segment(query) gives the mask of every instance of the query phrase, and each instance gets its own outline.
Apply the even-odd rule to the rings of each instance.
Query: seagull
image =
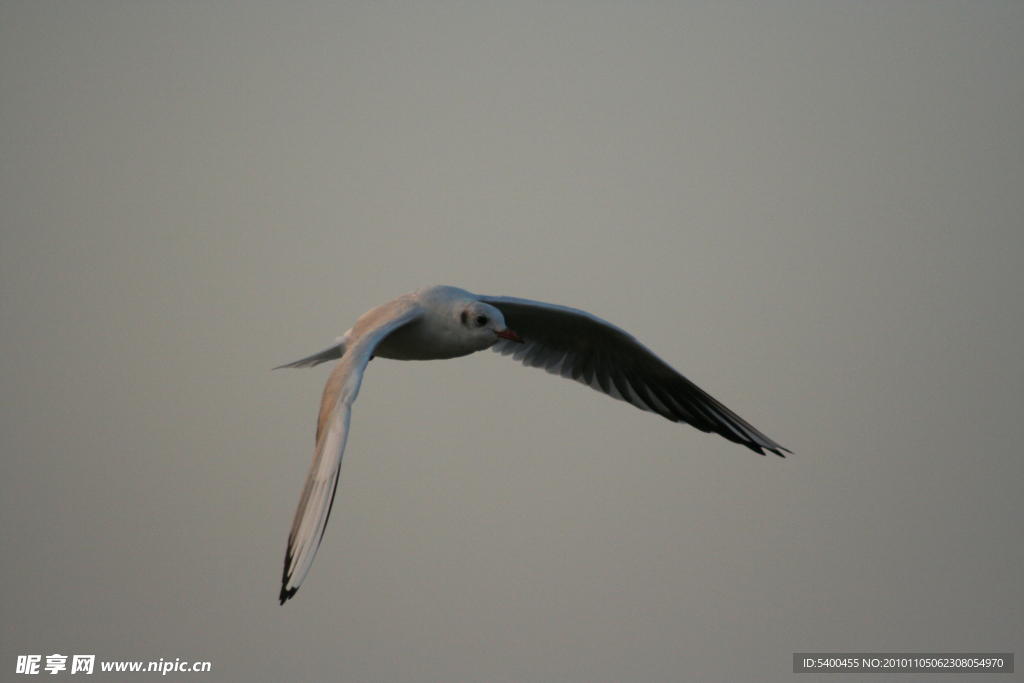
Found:
[[[294,596],[308,572],[323,536],[335,493],[350,423],[351,408],[357,396],[367,363],[375,357],[403,360],[433,360],[460,357],[489,348],[528,365],[580,382],[594,389],[675,422],[685,422],[705,432],[714,432],[763,456],[767,450],[783,458],[786,450],[669,366],[627,332],[589,313],[568,307],[503,296],[479,296],[451,286],[429,286],[410,292],[370,310],[332,346],[279,368],[306,368],[339,358],[324,388],[317,427],[315,452],[288,538],[279,600],[281,605]]]

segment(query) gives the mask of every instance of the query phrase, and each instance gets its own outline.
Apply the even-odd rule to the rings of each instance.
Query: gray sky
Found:
[[[0,560],[0,671],[12,672],[18,654],[95,654],[98,660],[210,660],[213,672],[188,680],[493,681],[790,680],[793,651],[1024,651],[1021,424],[1024,417],[1024,13],[1022,3],[685,3],[6,3],[0,5]],[[313,451],[313,427],[327,370],[269,371],[326,345],[372,306],[427,283],[542,300],[585,309],[622,327],[795,455],[770,459],[489,353],[438,363],[373,362],[363,382],[330,523],[315,564],[294,601],[276,604],[287,533]]]

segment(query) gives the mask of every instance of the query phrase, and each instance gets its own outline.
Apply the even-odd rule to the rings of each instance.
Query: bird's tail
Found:
[[[337,338],[334,344],[311,355],[296,361],[275,367],[272,369],[291,368],[305,368],[312,367],[325,362],[341,358],[345,353],[349,335],[347,332],[344,336]]]

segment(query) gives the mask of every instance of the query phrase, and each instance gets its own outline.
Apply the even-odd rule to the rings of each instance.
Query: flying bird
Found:
[[[562,306],[503,296],[480,296],[449,286],[430,286],[403,295],[368,311],[333,345],[310,356],[279,367],[304,368],[340,358],[326,382],[317,425],[315,452],[289,535],[279,598],[281,604],[293,597],[309,571],[329,518],[350,423],[351,407],[356,399],[366,365],[375,357],[403,360],[427,360],[456,358],[489,348],[529,365],[580,382],[613,397],[676,422],[685,422],[705,432],[714,432],[763,456],[767,450],[781,457],[786,450],[673,369],[625,331],[586,312]]]

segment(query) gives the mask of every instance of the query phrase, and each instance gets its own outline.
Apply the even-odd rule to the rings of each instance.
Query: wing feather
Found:
[[[509,297],[481,296],[479,300],[500,309],[507,325],[524,339],[524,345],[504,340],[492,347],[495,351],[533,367],[542,367],[551,372],[587,385],[596,390],[676,422],[685,422],[705,432],[713,432],[763,455],[767,450],[781,457],[789,450],[776,443],[676,371],[625,331],[584,311],[556,305]]]
[[[349,430],[351,407],[357,396],[364,371],[377,346],[391,333],[419,319],[423,313],[417,305],[409,304],[395,311],[393,315],[354,340],[347,334],[344,342],[285,367],[303,367],[321,362],[339,345],[343,354],[331,374],[325,387],[317,427],[317,440],[314,456],[295,515],[289,536],[279,597],[282,605],[295,594],[310,569],[327,524],[336,491],[342,458]]]

